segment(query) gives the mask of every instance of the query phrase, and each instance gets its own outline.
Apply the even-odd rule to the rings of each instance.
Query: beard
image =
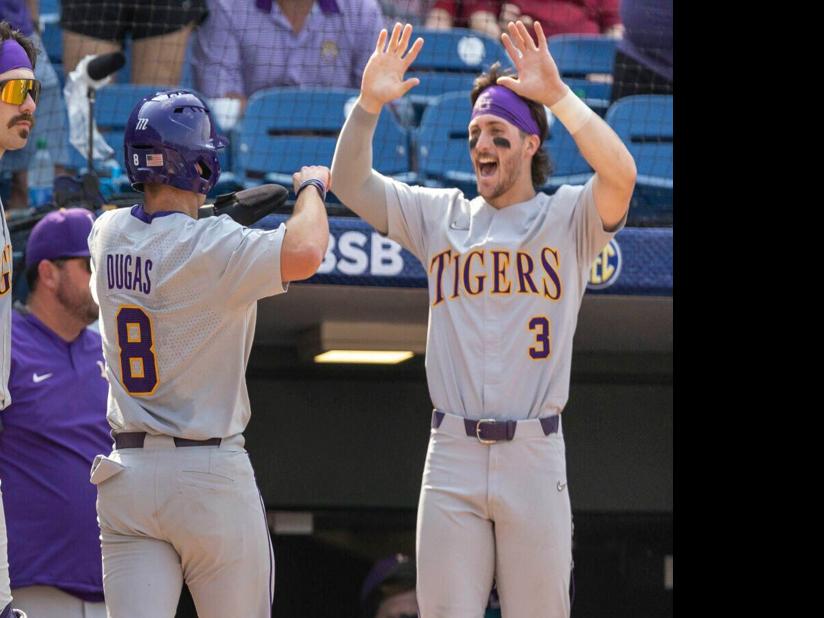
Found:
[[[68,314],[87,326],[97,320],[99,315],[99,308],[95,303],[88,288],[82,289],[73,288],[64,278],[59,283],[57,290],[57,298],[60,303]]]
[[[478,183],[477,188],[480,195],[487,201],[496,199],[508,192],[516,184],[519,174],[519,164],[515,157],[508,157],[505,161],[499,158],[498,163],[498,174],[499,180],[487,194],[482,194],[480,183]],[[479,169],[476,173],[480,178]]]

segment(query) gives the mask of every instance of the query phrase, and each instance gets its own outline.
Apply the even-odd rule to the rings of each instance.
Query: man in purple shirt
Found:
[[[89,482],[89,473],[95,454],[109,449],[112,442],[106,417],[108,386],[105,376],[100,334],[87,327],[97,319],[98,309],[91,296],[88,239],[94,218],[86,209],[63,209],[49,213],[32,229],[26,249],[26,275],[30,291],[26,304],[17,304],[12,315],[12,349],[9,387],[13,403],[0,413],[0,473],[6,517],[11,586],[15,605],[34,618],[105,618],[99,531],[96,516],[96,487]]]
[[[210,0],[210,16],[198,29],[193,49],[193,70],[197,89],[209,98],[224,97],[246,99],[257,90],[278,86],[359,88],[363,69],[374,48],[374,42],[383,25],[382,14],[376,0]]]

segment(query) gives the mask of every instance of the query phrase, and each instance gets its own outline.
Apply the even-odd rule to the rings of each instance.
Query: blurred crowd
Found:
[[[359,87],[362,70],[373,50],[380,29],[401,21],[422,28],[438,30],[461,28],[498,40],[506,22],[520,18],[527,25],[539,20],[547,35],[586,34],[618,39],[615,82],[626,94],[672,91],[672,3],[647,0],[189,0],[181,4],[170,0],[61,0],[0,0],[0,17],[34,41],[38,49],[36,77],[44,84],[32,136],[25,149],[7,154],[0,168],[9,185],[3,195],[7,210],[26,208],[41,199],[32,193],[32,188],[78,172],[78,152],[72,152],[63,84],[83,58],[123,50],[128,51],[128,63],[117,80],[161,87],[180,86],[194,89],[209,98],[220,121],[228,128],[242,116],[248,99],[254,92],[271,87]],[[44,33],[48,23],[59,30],[59,45],[47,51]],[[53,167],[43,176],[42,161]]]

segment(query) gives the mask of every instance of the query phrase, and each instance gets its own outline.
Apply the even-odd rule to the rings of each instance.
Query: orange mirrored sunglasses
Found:
[[[24,103],[28,94],[31,94],[33,101],[37,104],[41,88],[40,80],[33,79],[10,79],[8,80],[0,81],[0,101],[14,105],[20,105]]]

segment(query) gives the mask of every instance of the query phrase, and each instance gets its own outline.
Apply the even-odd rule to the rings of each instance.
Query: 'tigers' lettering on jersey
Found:
[[[432,306],[437,306],[445,300],[454,300],[464,295],[475,296],[487,291],[492,295],[506,295],[511,293],[540,295],[553,302],[560,300],[562,293],[562,283],[560,275],[560,256],[558,250],[551,247],[543,247],[537,260],[526,251],[494,250],[473,250],[463,255],[448,249],[435,255],[430,262],[429,274],[434,277],[434,298]]]
[[[108,289],[127,289],[147,294],[151,292],[150,272],[153,266],[153,260],[127,254],[107,254],[106,259],[107,281]]]

